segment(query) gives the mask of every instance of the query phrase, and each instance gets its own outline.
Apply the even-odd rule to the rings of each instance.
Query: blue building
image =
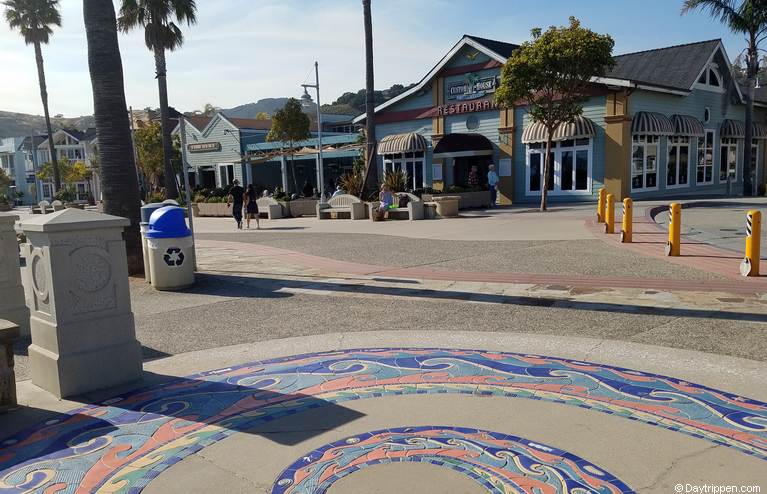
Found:
[[[556,130],[549,195],[552,201],[594,200],[600,186],[620,197],[646,198],[691,195],[725,195],[729,180],[734,193],[741,193],[744,146],[744,99],[721,41],[717,39],[615,56],[616,65],[606,77],[594,78],[581,118]],[[396,169],[405,170],[413,188],[447,189],[453,186],[468,186],[469,170],[476,165],[482,178],[492,162],[500,174],[499,193],[501,204],[538,202],[541,194],[545,131],[531,120],[525,107],[499,108],[493,101],[502,66],[518,45],[466,35],[412,88],[375,108],[379,172]],[[758,89],[755,96],[753,159],[760,191],[764,189],[767,91]],[[364,114],[353,120],[357,124],[364,124]]]

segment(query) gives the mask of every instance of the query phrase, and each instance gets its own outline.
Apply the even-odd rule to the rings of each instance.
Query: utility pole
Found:
[[[315,88],[317,101],[316,103],[317,109],[318,142],[317,174],[318,190],[320,198],[324,197],[324,167],[322,149],[322,126],[321,107],[319,87],[318,62],[315,60],[315,85],[302,84],[302,87],[307,88]]]
[[[194,226],[192,202],[189,180],[189,169],[186,157],[186,144],[185,121],[185,116],[182,114],[179,119],[182,169],[183,180],[185,191],[185,196],[190,230],[192,234],[193,244],[193,248],[195,264],[194,268],[197,269],[196,258],[196,246],[194,240]]]

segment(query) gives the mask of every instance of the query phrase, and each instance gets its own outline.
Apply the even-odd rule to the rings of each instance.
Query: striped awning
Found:
[[[428,144],[425,138],[421,135],[414,132],[401,134],[391,135],[382,138],[379,142],[377,152],[379,155],[390,154],[396,154],[410,152],[424,152],[428,149]]]
[[[767,139],[767,125],[761,123],[753,122],[752,126],[753,132],[752,139]]]
[[[631,130],[633,134],[660,135],[674,135],[674,126],[669,118],[660,113],[654,112],[648,112],[640,111],[633,116]]]
[[[583,116],[579,116],[572,122],[560,124],[552,136],[552,141],[559,141],[571,139],[588,138],[595,136],[596,132],[596,125],[589,119]],[[524,129],[522,136],[522,143],[546,142],[547,132],[545,127],[542,123],[534,122]]]
[[[705,130],[703,125],[697,118],[687,115],[673,115],[671,119],[674,127],[674,134],[679,136],[702,137],[705,135]]]
[[[744,122],[737,120],[727,119],[722,122],[721,127],[721,138],[745,138],[745,126]]]

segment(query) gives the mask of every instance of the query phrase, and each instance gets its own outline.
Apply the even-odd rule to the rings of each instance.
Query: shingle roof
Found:
[[[643,51],[615,56],[616,66],[608,73],[608,77],[629,80],[650,85],[683,90],[689,90],[713,51],[722,40],[716,39]]]
[[[471,35],[463,35],[466,37],[471,39],[503,57],[508,58],[510,57],[513,50],[517,49],[519,45],[509,43],[480,37]]]

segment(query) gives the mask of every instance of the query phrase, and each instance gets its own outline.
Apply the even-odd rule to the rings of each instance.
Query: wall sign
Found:
[[[187,147],[189,152],[194,153],[217,152],[221,151],[222,147],[220,142],[210,142],[208,143],[187,144],[189,145]]]
[[[443,105],[437,107],[437,116],[444,116],[456,114],[487,111],[498,109],[498,104],[494,101],[486,98],[485,100],[468,102]]]
[[[465,74],[465,81],[450,84],[447,89],[446,96],[448,100],[473,100],[483,97],[496,90],[497,80],[497,76],[481,77],[475,73],[469,73]]]

